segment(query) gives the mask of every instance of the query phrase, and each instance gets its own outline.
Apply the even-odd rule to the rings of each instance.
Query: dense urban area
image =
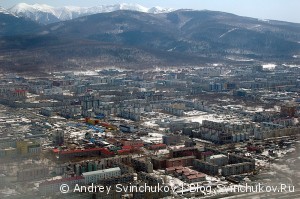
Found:
[[[236,195],[241,195],[245,198],[254,198],[259,195],[263,198],[273,198],[282,191],[285,195],[280,198],[296,198],[300,194],[297,168],[300,164],[297,153],[299,146],[298,135],[300,131],[299,114],[300,67],[288,65],[274,64],[239,66],[226,66],[215,64],[210,65],[179,68],[163,67],[152,70],[136,71],[114,68],[92,71],[75,71],[53,72],[40,77],[27,75],[1,74],[0,82],[0,198],[150,198],[220,198],[232,198]],[[247,193],[228,191],[230,187],[240,188],[251,185],[279,186],[285,182],[286,189],[270,193],[261,193],[254,191]],[[144,185],[152,187],[163,186],[162,190],[138,189]],[[78,190],[78,185],[88,188],[97,186],[99,190]]]

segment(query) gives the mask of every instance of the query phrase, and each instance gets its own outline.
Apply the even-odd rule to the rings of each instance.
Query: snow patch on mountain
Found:
[[[12,14],[12,13],[5,9],[1,7],[0,8],[0,13],[2,14],[11,15],[16,16]]]
[[[154,14],[166,13],[174,11],[174,9],[168,8],[163,8],[161,7],[158,6],[148,9],[148,11],[146,12]]]
[[[65,7],[54,7],[44,4],[35,4],[31,5],[24,3],[20,3],[9,9],[10,12],[16,14],[14,15],[25,17],[43,24],[47,24],[59,21],[64,21],[74,19],[82,16],[86,16],[94,14],[111,12],[119,10],[128,10],[149,13],[156,14],[169,12],[174,11],[173,9],[157,7],[147,8],[137,4],[128,4],[124,3],[112,5],[103,5],[91,7],[63,6]]]

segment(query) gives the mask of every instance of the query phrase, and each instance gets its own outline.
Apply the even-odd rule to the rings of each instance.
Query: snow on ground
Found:
[[[148,136],[143,137],[139,138],[144,141],[158,143],[162,143],[162,138],[163,134],[155,133],[149,133]]]
[[[142,124],[143,126],[154,127],[158,127],[160,126],[156,124],[155,121],[147,121]]]
[[[264,69],[273,69],[277,66],[275,64],[269,63],[268,64],[264,64],[262,65]]]
[[[80,75],[89,76],[98,75],[98,73],[94,71],[78,71],[73,73],[75,74],[73,75],[77,75],[75,76]]]
[[[271,167],[276,170],[278,170],[282,172],[282,171],[288,174],[292,175],[295,173],[291,170],[290,169],[287,165],[272,164],[271,163]]]
[[[219,116],[212,114],[207,114],[205,115],[201,115],[188,117],[182,118],[185,119],[190,120],[190,121],[195,122],[199,122],[201,125],[203,120],[208,120],[216,122],[220,122],[225,121],[221,118],[216,118]]]
[[[162,155],[169,154],[169,150],[167,149],[162,149],[158,151],[157,154],[158,155]]]
[[[230,30],[221,35],[219,38],[221,38],[230,33],[238,29],[236,28],[234,28]]]
[[[292,68],[300,68],[300,65],[295,65],[291,64],[293,65],[285,64],[281,64],[284,66]],[[294,54],[295,57],[293,58],[297,58],[296,54],[295,56]],[[300,56],[300,55],[298,56],[299,58]]]
[[[16,190],[8,188],[4,188],[6,189],[0,190],[0,195],[3,195],[5,197],[12,196],[18,194],[18,192],[16,192]]]
[[[243,62],[250,62],[255,60],[253,59],[249,59],[241,58],[227,57],[225,57],[229,60],[231,60]]]

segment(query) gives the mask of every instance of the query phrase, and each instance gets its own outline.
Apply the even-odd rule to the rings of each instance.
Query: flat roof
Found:
[[[181,157],[175,158],[167,159],[167,161],[173,161],[180,160],[193,159],[191,158],[195,159],[197,157],[193,156],[184,156],[186,157]]]
[[[75,176],[77,177],[66,178],[58,179],[49,181],[45,181],[39,184],[41,185],[39,185],[40,187],[43,186],[52,184],[65,183],[72,181],[78,180],[82,180],[85,178],[82,176]]]
[[[216,155],[210,156],[210,159],[222,158],[226,158],[227,156],[223,154],[218,154]]]
[[[101,173],[112,172],[120,171],[122,170],[118,167],[114,167],[116,168],[111,168],[107,169],[94,171],[89,172],[85,172],[81,174],[85,177],[86,176],[96,175]]]

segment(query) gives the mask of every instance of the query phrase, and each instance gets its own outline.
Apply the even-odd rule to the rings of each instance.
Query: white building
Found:
[[[75,187],[75,185],[83,185],[84,183],[84,177],[80,176],[76,176],[78,177],[65,178],[48,181],[45,181],[39,184],[39,191],[44,195],[55,194],[60,192],[60,186],[63,184],[65,184],[69,186],[71,191],[71,188]]]
[[[85,183],[88,184],[92,183],[96,183],[102,180],[114,177],[120,176],[121,174],[121,169],[118,167],[113,168],[107,169],[94,171],[88,172],[86,172],[82,174],[85,179]]]
[[[63,93],[63,92],[62,88],[58,87],[53,87],[49,89],[44,89],[44,95],[62,95]]]
[[[216,155],[210,156],[209,161],[210,163],[220,166],[224,166],[228,164],[228,158],[227,156],[222,154],[220,154]]]

